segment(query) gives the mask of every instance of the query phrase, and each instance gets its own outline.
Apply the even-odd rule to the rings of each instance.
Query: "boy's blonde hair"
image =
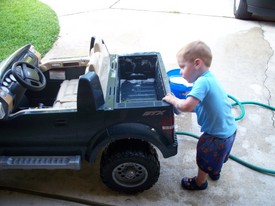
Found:
[[[188,44],[180,50],[177,54],[177,59],[184,59],[185,61],[192,62],[197,58],[200,58],[204,63],[207,67],[209,67],[211,66],[212,58],[212,53],[210,48],[204,42],[200,41],[195,41]]]

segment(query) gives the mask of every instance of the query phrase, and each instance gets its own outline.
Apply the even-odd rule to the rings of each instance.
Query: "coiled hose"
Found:
[[[236,121],[241,120],[245,115],[245,109],[243,105],[257,105],[273,111],[275,111],[275,108],[271,106],[261,103],[258,102],[248,101],[241,102],[239,101],[234,97],[230,95],[227,96],[235,102],[235,103],[232,104],[232,106],[239,106],[241,113],[238,117],[235,118]],[[231,154],[230,154],[229,158],[251,169],[262,173],[271,175],[275,175],[275,170],[259,167],[250,163],[247,162]],[[194,137],[194,138],[199,139],[199,136],[196,135],[188,132],[176,131],[177,136],[178,135],[182,135]]]

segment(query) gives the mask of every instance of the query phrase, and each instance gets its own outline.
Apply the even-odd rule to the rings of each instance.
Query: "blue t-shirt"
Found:
[[[227,95],[225,91],[220,84],[212,74],[209,70],[203,74],[195,81],[191,91],[187,96],[192,96],[199,100],[199,104],[195,107],[195,111],[197,115],[198,124],[201,126],[201,132],[205,132],[216,137],[221,138],[226,138],[232,135],[236,131],[237,127],[236,123],[231,111],[231,105],[228,99]]]

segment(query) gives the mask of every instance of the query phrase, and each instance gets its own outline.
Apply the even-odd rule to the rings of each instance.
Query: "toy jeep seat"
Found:
[[[76,108],[76,102],[77,98],[78,86],[79,79],[74,79],[70,80],[65,80],[61,83],[59,91],[56,99],[53,106],[55,108]]]
[[[104,97],[106,96],[106,92],[108,76],[108,68],[110,59],[109,58],[109,54],[107,49],[104,43],[101,39],[94,39],[93,47],[90,50],[90,59],[85,71],[85,75],[86,74],[90,71],[94,71],[98,76],[100,81]],[[77,95],[79,91],[78,88],[79,83],[79,79],[73,79],[71,80],[65,80],[61,83],[60,88],[53,106],[55,108],[76,108],[77,106]]]
[[[77,103],[78,111],[81,112],[86,112],[93,111],[97,110],[100,106],[104,104],[104,99],[101,85],[99,81],[98,75],[93,71],[89,71],[84,75],[81,76],[79,80],[78,92],[77,99]]]

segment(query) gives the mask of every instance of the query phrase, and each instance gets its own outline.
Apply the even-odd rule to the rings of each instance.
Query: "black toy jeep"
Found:
[[[103,40],[92,37],[89,56],[81,59],[56,59],[41,64],[39,53],[35,51],[33,45],[26,45],[15,52],[2,62],[0,66],[0,169],[80,169],[82,161],[94,162],[98,155],[101,155],[100,174],[103,182],[113,190],[129,193],[141,192],[153,186],[159,178],[160,165],[155,148],[159,149],[165,159],[177,154],[177,140],[174,130],[174,122],[173,107],[161,100],[165,94],[170,91],[169,82],[160,54],[156,52],[119,55],[110,55]]]

